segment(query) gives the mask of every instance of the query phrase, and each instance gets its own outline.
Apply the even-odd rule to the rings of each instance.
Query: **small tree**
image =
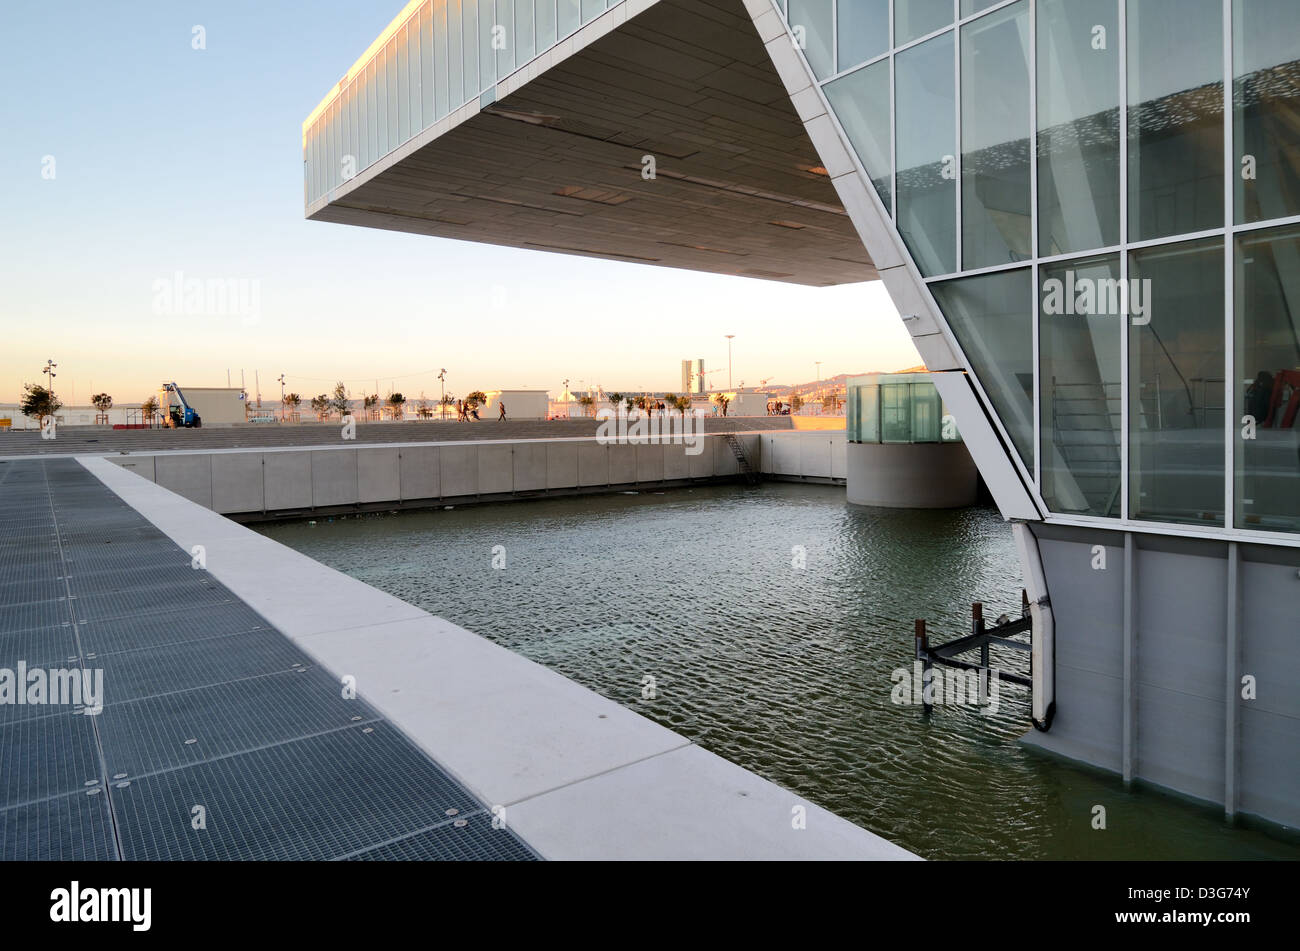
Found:
[[[719,393],[713,395],[713,399],[718,405],[724,417],[727,413],[727,408],[730,402],[730,398],[723,394]]]
[[[685,416],[690,412],[692,405],[692,401],[689,395],[685,395],[676,398],[676,408]]]
[[[635,397],[628,395],[624,397],[625,411],[630,413],[635,404]]]
[[[151,423],[154,418],[160,411],[160,405],[156,396],[151,395],[142,402],[141,409],[142,416],[145,423]]]
[[[375,394],[368,394],[363,396],[363,405],[367,418],[371,418],[378,411],[374,408],[379,404],[379,397],[377,393]]]
[[[284,406],[290,407],[290,415],[297,418],[298,414],[298,408],[301,402],[301,396],[294,392],[285,395],[282,401],[282,410]]]
[[[311,399],[310,403],[317,416],[318,420],[322,421],[328,418],[331,407],[331,400],[326,394],[322,393]]]
[[[338,412],[341,417],[349,414],[351,409],[351,402],[347,395],[347,391],[344,382],[339,381],[334,388],[333,393],[329,400],[329,407]]]
[[[440,400],[440,405],[442,408],[440,411],[440,417],[446,418],[447,409],[455,404],[455,398],[453,394],[448,393],[443,395]]]
[[[400,393],[390,393],[387,398],[387,402],[394,419],[401,419],[403,407],[407,399]]]
[[[107,415],[113,404],[113,400],[111,396],[105,393],[101,393],[92,396],[91,402],[98,410],[103,422],[107,422],[108,415]],[[98,423],[101,419],[97,419]]]
[[[64,404],[49,389],[38,384],[25,384],[23,394],[20,400],[20,409],[24,415],[37,419],[39,424],[47,416],[54,416]]]
[[[475,390],[468,394],[465,398],[465,403],[472,408],[485,405],[488,401],[486,394],[482,391]]]
[[[608,393],[608,398],[616,414],[622,405],[624,398],[623,394],[618,392]]]
[[[422,397],[416,403],[416,415],[422,419],[428,419],[433,415],[433,411],[430,406],[428,400]]]
[[[579,398],[579,402],[583,409],[584,416],[589,415],[589,412],[594,405],[594,399],[589,395],[584,395]]]

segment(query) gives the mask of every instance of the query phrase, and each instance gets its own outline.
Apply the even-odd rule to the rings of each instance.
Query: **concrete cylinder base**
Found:
[[[954,508],[975,504],[978,490],[978,471],[965,445],[960,443],[884,444],[866,444],[849,442],[847,446],[847,500],[855,504],[896,508]]]

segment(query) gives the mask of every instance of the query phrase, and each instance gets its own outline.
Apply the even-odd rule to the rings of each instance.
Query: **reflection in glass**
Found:
[[[434,72],[435,63],[434,56],[433,23],[441,8],[440,4],[433,4],[432,9],[426,8],[422,13],[420,25],[420,79],[421,91],[420,100],[419,123],[421,129],[431,126],[435,120],[435,92],[437,84],[443,81],[445,74],[440,68],[436,79]]]
[[[606,6],[606,0],[581,0],[582,19],[584,23],[603,12]]]
[[[838,0],[836,33],[838,49],[837,69],[842,71],[872,59],[886,52],[889,47],[889,0]]]
[[[1224,265],[1221,239],[1147,248],[1130,254],[1130,282],[1137,282],[1131,310],[1146,312],[1129,319],[1130,516],[1134,518],[1222,525],[1224,512]]]
[[[796,42],[802,40],[801,47],[817,78],[823,79],[835,73],[833,45],[833,0],[790,0],[789,11],[789,23]]]
[[[895,55],[895,69],[898,228],[922,273],[928,277],[956,271],[956,132],[953,35],[951,31]]]
[[[868,173],[887,211],[891,210],[891,178],[892,172],[890,130],[890,88],[889,61],[883,60],[829,83],[823,88],[836,115]]]
[[[515,34],[514,14],[512,0],[501,0],[496,5],[496,19],[488,26],[489,36],[499,27],[498,33],[502,40],[497,44],[500,48],[495,50],[496,78],[500,80],[512,72],[516,63],[515,54],[518,44],[518,40]]]
[[[1032,473],[1034,460],[1033,395],[1033,319],[1034,297],[1031,269],[1023,268],[931,284],[930,288],[1000,419],[1027,469]]]
[[[940,442],[942,425],[942,403],[935,385],[929,382],[919,382],[911,384],[912,420],[912,442]]]
[[[1292,227],[1244,234],[1238,239],[1235,264],[1236,408],[1233,419],[1239,421],[1249,414],[1255,422],[1254,439],[1236,438],[1236,528],[1300,531],[1300,267],[1300,228]]]
[[[1119,243],[1119,101],[1118,0],[1038,0],[1038,96],[1039,252],[1046,256],[1113,246]]]
[[[385,148],[385,154],[397,148],[400,143],[400,115],[398,102],[400,94],[398,75],[398,59],[396,47],[396,38],[392,38],[386,46],[387,59],[386,64],[387,80],[386,84],[387,96],[387,128],[388,136]]]
[[[1139,241],[1223,227],[1224,214],[1223,15],[1222,0],[1128,0],[1129,240]]]
[[[1300,214],[1300,76],[1300,46],[1300,4],[1294,0],[1234,0],[1234,143],[1239,167],[1234,175],[1236,190],[1236,222],[1247,223]]]
[[[397,70],[397,99],[398,133],[397,141],[399,145],[411,137],[410,111],[411,96],[410,79],[409,40],[408,28],[404,25],[396,36]]]
[[[1027,0],[976,20],[961,28],[962,55],[962,270],[969,270],[1021,261],[1031,256],[1029,9]]]
[[[492,48],[493,28],[498,22],[495,15],[494,0],[478,0],[478,33],[479,41],[480,93],[496,85],[496,51]]]
[[[990,7],[996,4],[1000,0],[961,0],[960,15],[964,18],[972,15]]]
[[[462,100],[467,101],[476,97],[480,90],[479,79],[478,44],[478,17],[476,0],[462,0],[462,23],[463,73],[464,79]]]
[[[1121,444],[1122,392],[1121,341],[1125,326],[1124,307],[1109,305],[1119,297],[1120,259],[1115,255],[1041,266],[1040,271],[1039,308],[1041,463],[1042,495],[1053,512],[1117,517],[1121,516]],[[1082,308],[1060,306],[1067,295],[1078,305],[1083,287],[1091,288],[1093,305]]]
[[[926,35],[953,23],[954,6],[951,0],[895,0],[895,45],[901,45]]]

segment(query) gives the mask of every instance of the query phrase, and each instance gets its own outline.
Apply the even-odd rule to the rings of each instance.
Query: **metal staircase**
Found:
[[[757,485],[760,480],[760,475],[751,464],[746,453],[743,445],[734,433],[725,433],[724,437],[738,463],[740,470],[748,485]]]

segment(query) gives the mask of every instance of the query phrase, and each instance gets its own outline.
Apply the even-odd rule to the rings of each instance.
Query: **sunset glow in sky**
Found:
[[[121,403],[143,400],[163,379],[213,387],[260,370],[263,396],[279,395],[275,377],[284,372],[291,389],[308,396],[341,378],[357,389],[437,394],[437,368],[448,367],[448,390],[572,387],[600,383],[611,389],[677,389],[682,358],[704,358],[712,383],[726,383],[727,333],[734,334],[734,383],[807,383],[821,360],[823,375],[910,367],[920,360],[880,283],[817,289],[304,221],[300,124],[322,96],[399,10],[401,0],[70,3],[7,0],[0,46],[10,77],[0,97],[0,199],[5,226],[0,233],[0,403],[16,400],[22,383],[39,381],[46,358],[59,362],[59,395],[81,403],[103,389]],[[159,296],[184,281],[239,288],[254,305],[214,312]],[[191,49],[193,26],[204,26],[207,49]]]

